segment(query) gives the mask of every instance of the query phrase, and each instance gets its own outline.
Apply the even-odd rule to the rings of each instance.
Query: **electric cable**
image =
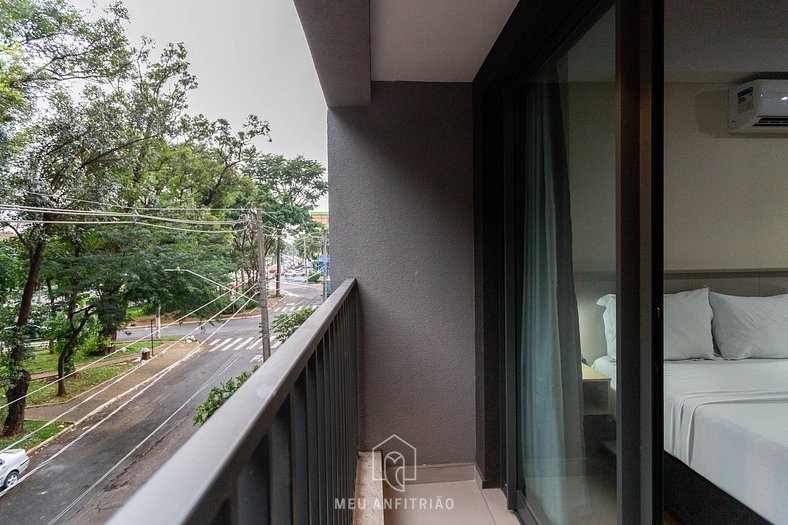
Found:
[[[0,453],[4,452],[25,441],[45,428],[56,422],[61,418],[92,399],[97,395],[103,392],[130,374],[138,370],[154,360],[144,362],[138,366],[120,375],[105,387],[99,390],[75,405],[26,435],[1,450]],[[158,352],[155,358],[159,357],[165,353],[177,343],[182,341],[193,332],[202,327],[206,323],[201,323],[198,327],[192,330],[182,337],[174,342],[166,348]],[[239,298],[229,304],[205,322],[209,322],[241,299]],[[213,332],[206,340],[206,341],[222,327],[228,322],[225,321],[220,328]],[[228,320],[232,319],[237,314],[233,314]],[[202,342],[198,344],[198,349],[202,346]],[[249,299],[246,304],[250,301]]]
[[[135,344],[148,339],[148,335],[137,340],[133,341],[127,345],[97,359],[86,365],[76,369],[72,372],[63,376],[63,380],[108,358],[115,354],[127,349]],[[185,319],[191,315],[231,293],[231,291],[226,292],[176,320],[160,328],[162,329],[167,328],[176,324]],[[5,404],[0,406],[1,410],[29,396],[56,384],[58,381],[47,384],[35,390],[29,392]]]

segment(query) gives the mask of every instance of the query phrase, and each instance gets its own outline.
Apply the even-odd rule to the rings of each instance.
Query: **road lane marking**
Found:
[[[247,350],[251,350],[256,348],[257,346],[262,344],[262,337],[258,338],[257,338],[255,342],[247,348]]]
[[[215,339],[209,343],[209,346],[214,346],[218,343],[224,339]]]
[[[253,337],[248,337],[247,339],[243,340],[244,341],[239,344],[235,345],[237,344],[232,345],[233,347],[232,351],[236,351],[245,349],[246,345],[254,339]],[[221,351],[225,351],[230,349],[229,345],[228,347],[225,348]]]
[[[237,339],[229,338],[227,339],[226,339],[219,345],[210,349],[209,352],[219,351],[223,351],[221,349],[226,346],[229,346],[241,339],[239,338]]]

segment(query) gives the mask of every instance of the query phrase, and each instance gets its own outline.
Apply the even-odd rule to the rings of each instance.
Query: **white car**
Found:
[[[24,449],[10,449],[0,453],[0,488],[5,489],[9,488],[17,482],[21,474],[29,465],[29,458],[26,454]]]

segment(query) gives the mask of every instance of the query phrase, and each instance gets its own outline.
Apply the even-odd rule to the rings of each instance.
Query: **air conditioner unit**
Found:
[[[738,86],[729,90],[729,133],[788,133],[788,80],[780,80],[762,79],[749,82]]]

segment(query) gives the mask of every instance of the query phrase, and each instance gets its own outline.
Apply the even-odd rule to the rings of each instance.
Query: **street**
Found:
[[[157,380],[119,399],[31,455],[30,472],[48,460],[44,466],[0,496],[0,524],[55,523],[89,524],[105,522],[173,453],[184,442],[198,429],[191,424],[196,406],[205,400],[210,388],[254,366],[260,356],[259,318],[231,320],[217,333],[221,323],[208,325],[203,333],[197,332],[199,340],[211,339],[195,356],[184,361]],[[283,283],[284,299],[270,310],[270,318],[308,306],[317,306],[321,300],[320,286],[308,287]],[[162,336],[183,336],[196,326],[192,324],[171,327],[162,331]],[[140,337],[150,331],[146,328],[131,330],[131,338]],[[272,349],[280,346],[272,340]]]

